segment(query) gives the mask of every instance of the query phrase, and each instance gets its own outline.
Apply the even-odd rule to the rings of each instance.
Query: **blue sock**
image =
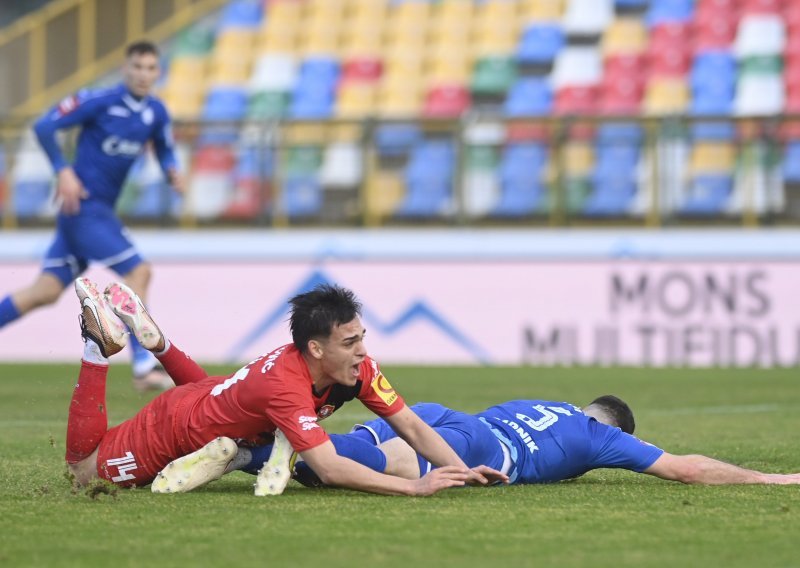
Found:
[[[4,298],[0,303],[0,328],[14,321],[20,317],[20,313],[12,301],[10,295]]]
[[[332,434],[331,439],[336,449],[338,455],[349,458],[378,472],[383,473],[387,464],[385,454],[371,442],[352,435]],[[250,448],[252,457],[250,462],[241,469],[247,473],[256,474],[268,459],[272,450],[272,444]],[[309,467],[302,462],[298,462],[296,468],[310,471]]]

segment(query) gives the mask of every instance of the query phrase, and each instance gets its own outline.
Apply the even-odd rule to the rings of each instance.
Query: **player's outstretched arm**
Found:
[[[731,484],[800,484],[800,474],[769,474],[743,468],[701,455],[673,455],[666,452],[643,472],[663,479],[677,481],[688,484],[722,485]]]
[[[467,482],[472,485],[485,485],[499,481],[507,482],[508,478],[505,474],[485,466],[478,466],[470,470],[463,461],[441,436],[406,406],[400,411],[385,419],[400,437],[404,440],[417,452],[433,464],[439,467],[446,466],[455,466],[460,467],[469,472]]]
[[[463,486],[468,478],[468,470],[460,467],[444,467],[433,471],[422,478],[411,480],[378,473],[356,462],[338,455],[332,442],[328,441],[321,445],[300,453],[301,457],[319,477],[324,484],[367,492],[388,495],[427,496],[449,487]]]

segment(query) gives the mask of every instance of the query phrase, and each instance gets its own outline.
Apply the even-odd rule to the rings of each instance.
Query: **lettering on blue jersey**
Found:
[[[527,447],[530,453],[532,453],[539,449],[528,432],[518,424],[516,422],[503,419],[502,418],[501,422],[507,425],[512,429],[519,435],[522,440],[523,444]]]
[[[103,141],[102,146],[103,152],[110,156],[121,156],[134,157],[138,156],[142,148],[142,144],[138,142],[123,139],[117,136],[110,136]]]

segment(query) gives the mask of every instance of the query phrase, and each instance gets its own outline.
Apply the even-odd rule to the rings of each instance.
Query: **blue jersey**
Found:
[[[176,166],[169,116],[163,104],[155,97],[135,98],[123,84],[110,89],[83,91],[66,98],[42,116],[34,126],[35,132],[53,167],[57,172],[68,165],[54,135],[57,130],[80,125],[81,129],[78,139],[73,169],[89,194],[89,200],[97,200],[113,208],[120,193],[128,172],[138,156],[143,152],[147,142],[152,140],[156,155],[163,171],[166,172]]]
[[[603,424],[585,415],[579,408],[567,403],[538,400],[518,400],[499,404],[475,415],[510,451],[511,465],[508,474],[512,483],[537,483],[550,482],[573,478],[595,468],[622,468],[638,472],[645,470],[663,454],[663,450],[647,443],[614,427]]]

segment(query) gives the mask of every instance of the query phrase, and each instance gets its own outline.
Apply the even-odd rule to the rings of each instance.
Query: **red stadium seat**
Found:
[[[788,60],[787,60],[784,72],[784,79],[787,90],[800,89],[800,58],[793,58]]]
[[[796,113],[800,114],[800,88],[796,88],[791,89],[787,89],[786,101],[785,106],[785,110],[790,113]]]
[[[597,86],[578,86],[574,87],[566,87],[561,89],[556,92],[554,104],[554,112],[557,114],[589,114],[597,110],[598,102],[598,90]]]
[[[790,60],[800,58],[800,28],[798,31],[793,33],[788,36],[784,54],[788,64]]]
[[[649,60],[649,73],[651,77],[681,77],[686,75],[689,71],[691,60],[691,54],[684,48],[677,48],[669,49],[652,50],[648,52]]]
[[[601,87],[601,109],[604,113],[611,114],[634,114],[641,111],[641,103],[644,92],[644,84],[637,78],[614,78],[606,76]]]
[[[727,13],[731,13],[738,11],[740,0],[698,0],[696,4],[695,18],[702,11],[712,11],[720,13],[726,12]]]
[[[664,47],[669,47],[686,46],[692,33],[691,24],[688,22],[669,22],[656,25],[650,31],[650,41],[649,46]]]
[[[202,147],[194,154],[193,167],[194,171],[211,172],[229,172],[233,170],[235,163],[235,157],[230,147],[226,146],[216,146],[211,145]]]
[[[604,61],[604,82],[623,80],[634,80],[643,85],[647,75],[643,71],[647,65],[647,59],[645,55],[641,54],[626,54],[607,57]]]
[[[233,195],[229,204],[223,212],[221,217],[232,219],[251,219],[256,217],[260,214],[262,210],[258,180],[250,178],[240,180],[236,185]]]
[[[425,100],[423,111],[424,115],[430,117],[457,117],[467,110],[471,103],[471,99],[468,91],[466,87],[462,85],[452,85],[450,86],[440,86],[432,88],[428,93]]]
[[[360,82],[372,82],[377,81],[381,77],[383,70],[383,62],[378,58],[359,57],[345,61],[342,70],[342,80],[347,82],[351,81]]]
[[[800,35],[800,3],[795,1],[788,4],[786,6],[783,14],[786,27],[790,37],[794,35]]]
[[[534,123],[526,122],[516,123],[512,122],[507,125],[506,132],[506,139],[508,143],[515,142],[535,141],[546,142],[550,140],[550,130],[547,124],[539,123]]]
[[[742,0],[740,7],[742,15],[759,14],[779,14],[782,10],[783,4],[782,0]],[[789,3],[796,1],[794,0],[789,0]]]
[[[735,39],[738,25],[738,20],[734,17],[717,16],[713,17],[702,17],[698,16],[695,21],[693,45],[695,52],[699,52],[728,49],[733,43]]]

